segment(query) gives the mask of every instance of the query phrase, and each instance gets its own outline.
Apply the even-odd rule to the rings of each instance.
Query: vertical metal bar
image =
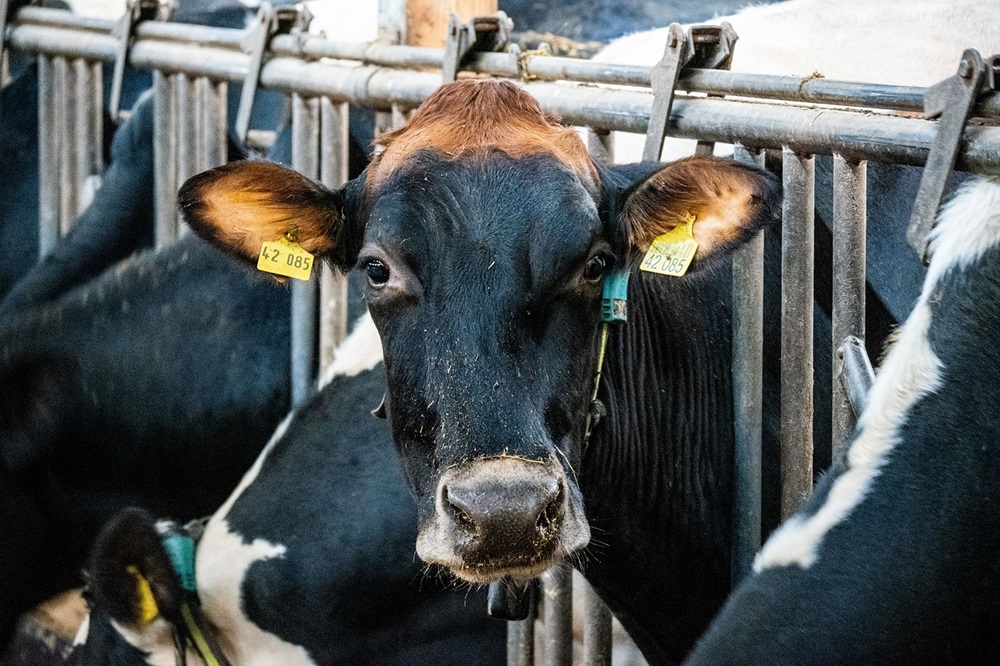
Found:
[[[406,0],[378,0],[378,12],[379,40],[392,44],[406,44]]]
[[[597,163],[604,164],[614,164],[614,133],[606,130],[600,130],[592,128],[588,130],[588,150],[591,156]]]
[[[763,352],[764,238],[760,232],[735,253],[733,264],[733,296],[732,377],[734,397],[735,447],[731,577],[734,587],[751,571],[754,556],[761,543],[762,394]],[[752,154],[743,146],[736,145],[735,158],[739,161],[764,166],[764,152]]]
[[[194,81],[185,74],[171,74],[174,98],[173,109],[176,119],[175,133],[176,137],[176,185],[180,185],[197,172],[199,125],[200,116],[197,106],[197,94]],[[179,237],[187,234],[187,226],[180,217],[178,212],[177,231]]]
[[[292,280],[291,289],[291,387],[293,408],[301,407],[311,395],[316,377],[318,280],[315,272],[309,281]],[[293,168],[311,178],[319,178],[319,140],[320,124],[319,101],[315,98],[304,98],[295,93],[292,98],[292,158]]]
[[[77,173],[77,163],[75,154],[77,146],[76,97],[75,70],[65,57],[56,57],[54,61],[57,103],[56,108],[59,139],[59,157],[60,229],[61,234],[67,233],[78,215],[79,197],[79,181]]]
[[[832,303],[833,370],[832,377],[832,435],[833,455],[837,456],[847,444],[856,424],[856,418],[843,383],[840,379],[840,370],[843,363],[840,347],[849,335],[863,340],[865,336],[866,234],[866,207],[867,185],[866,162],[851,162],[835,154],[833,174],[833,287]]]
[[[329,98],[322,98],[320,105],[321,126],[320,163],[320,181],[330,188],[339,188],[348,180],[349,156],[349,106],[345,103],[333,103]],[[320,369],[325,368],[332,360],[334,351],[347,335],[347,281],[346,276],[324,264],[321,269],[320,282]]]
[[[60,150],[57,118],[56,85],[53,58],[39,53],[38,60],[38,74],[39,80],[38,103],[39,135],[39,259],[43,258],[53,251],[58,243],[60,231],[59,154]]]
[[[77,142],[74,151],[75,167],[80,195],[78,203],[80,213],[89,205],[96,187],[94,180],[100,178],[100,171],[95,168],[95,154],[100,152],[95,143],[100,140],[99,135],[95,135],[96,125],[94,118],[100,115],[101,108],[95,104],[94,88],[99,85],[92,64],[82,59],[75,59],[72,64],[76,89],[75,94],[77,105],[73,120]]]
[[[813,292],[814,270],[814,157],[797,154],[785,147],[782,152],[784,195],[782,213],[781,414],[781,466],[782,478],[781,511],[783,520],[791,516],[812,489],[813,427]]]
[[[92,150],[91,157],[91,174],[104,174],[104,123],[103,100],[103,63],[99,61],[90,63],[91,71],[90,77],[93,82],[90,92],[92,97],[90,103],[94,111],[91,115],[91,121],[93,125],[90,131],[93,140],[91,146]]]
[[[196,126],[198,132],[196,170],[200,172],[220,165],[225,162],[226,104],[226,82],[216,83],[205,77],[199,77],[195,83],[199,121]]]
[[[589,584],[583,581],[584,603],[584,654],[583,658],[584,666],[610,666],[612,654],[612,614],[610,610]]]
[[[521,621],[508,622],[507,639],[507,666],[534,666],[535,662],[534,645],[534,613],[531,613],[528,619]]]
[[[177,173],[177,143],[176,130],[177,120],[174,106],[173,83],[168,76],[156,69],[153,73],[154,105],[154,147],[155,227],[155,247],[159,249],[174,242],[178,236],[178,217],[176,194],[178,188]]]
[[[572,665],[573,649],[572,620],[572,568],[565,562],[552,567],[542,574],[543,606],[545,633],[545,666],[568,666]]]
[[[0,0],[0,87],[5,86],[9,80],[9,68],[8,51],[5,45],[5,38],[9,8],[10,8],[9,0]]]

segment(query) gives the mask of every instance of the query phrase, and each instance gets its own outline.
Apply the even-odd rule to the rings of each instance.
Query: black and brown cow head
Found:
[[[591,538],[575,476],[596,364],[602,281],[610,269],[629,266],[655,237],[672,229],[689,213],[696,216],[693,232],[700,245],[693,272],[753,233],[772,217],[778,192],[772,178],[753,168],[714,158],[694,158],[662,166],[597,168],[574,131],[546,118],[535,100],[512,83],[493,81],[463,81],[443,86],[417,110],[406,127],[380,138],[384,149],[360,177],[335,193],[279,165],[261,162],[233,163],[193,177],[180,191],[181,206],[191,226],[203,237],[254,264],[263,242],[277,240],[294,225],[305,250],[327,257],[337,267],[367,274],[367,301],[382,338],[388,382],[387,411],[406,473],[419,505],[418,553],[424,560],[446,566],[463,579],[478,582],[534,576],[560,558],[584,547]]]

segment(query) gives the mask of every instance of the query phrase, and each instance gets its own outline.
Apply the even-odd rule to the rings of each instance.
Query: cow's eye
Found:
[[[381,261],[377,259],[370,259],[365,264],[365,268],[369,281],[372,286],[382,286],[389,280],[390,272],[388,267]]]
[[[604,274],[606,267],[606,261],[605,257],[598,255],[589,260],[584,269],[583,274],[584,278],[589,281],[595,282],[601,279]]]

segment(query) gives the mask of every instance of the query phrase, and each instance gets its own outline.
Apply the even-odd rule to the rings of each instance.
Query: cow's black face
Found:
[[[382,337],[389,384],[388,413],[408,478],[420,505],[419,555],[473,582],[533,576],[557,559],[584,547],[590,538],[575,474],[596,366],[600,291],[608,269],[647,250],[653,240],[685,223],[699,246],[690,270],[712,263],[777,215],[780,194],[775,179],[755,168],[713,158],[694,158],[665,165],[626,166],[598,172],[576,133],[544,116],[535,99],[509,82],[466,80],[443,86],[418,109],[405,128],[380,138],[384,148],[363,176],[336,193],[278,165],[262,162],[232,163],[193,177],[180,189],[180,206],[195,232],[254,266],[263,245],[295,230],[301,247],[345,269],[353,266],[367,275],[369,305]]]
[[[419,556],[426,561],[445,565],[464,579],[482,583],[502,576],[531,577],[589,542],[589,533],[575,476],[596,361],[596,338],[602,277],[615,261],[594,201],[577,176],[548,154],[516,159],[492,150],[452,159],[430,150],[411,157],[372,197],[356,269],[366,273],[369,308],[382,336],[389,387],[387,406],[395,440],[420,508]]]

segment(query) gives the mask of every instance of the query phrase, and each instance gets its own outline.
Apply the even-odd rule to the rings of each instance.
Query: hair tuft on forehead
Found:
[[[414,113],[406,126],[380,136],[375,142],[385,150],[374,158],[369,168],[368,187],[380,185],[410,155],[421,149],[436,149],[452,157],[487,148],[497,149],[515,158],[538,154],[552,154],[578,176],[589,192],[596,197],[599,190],[599,177],[582,141],[573,128],[560,125],[555,119],[545,114],[536,100],[516,85],[506,80],[476,79],[459,81],[440,86]]]

